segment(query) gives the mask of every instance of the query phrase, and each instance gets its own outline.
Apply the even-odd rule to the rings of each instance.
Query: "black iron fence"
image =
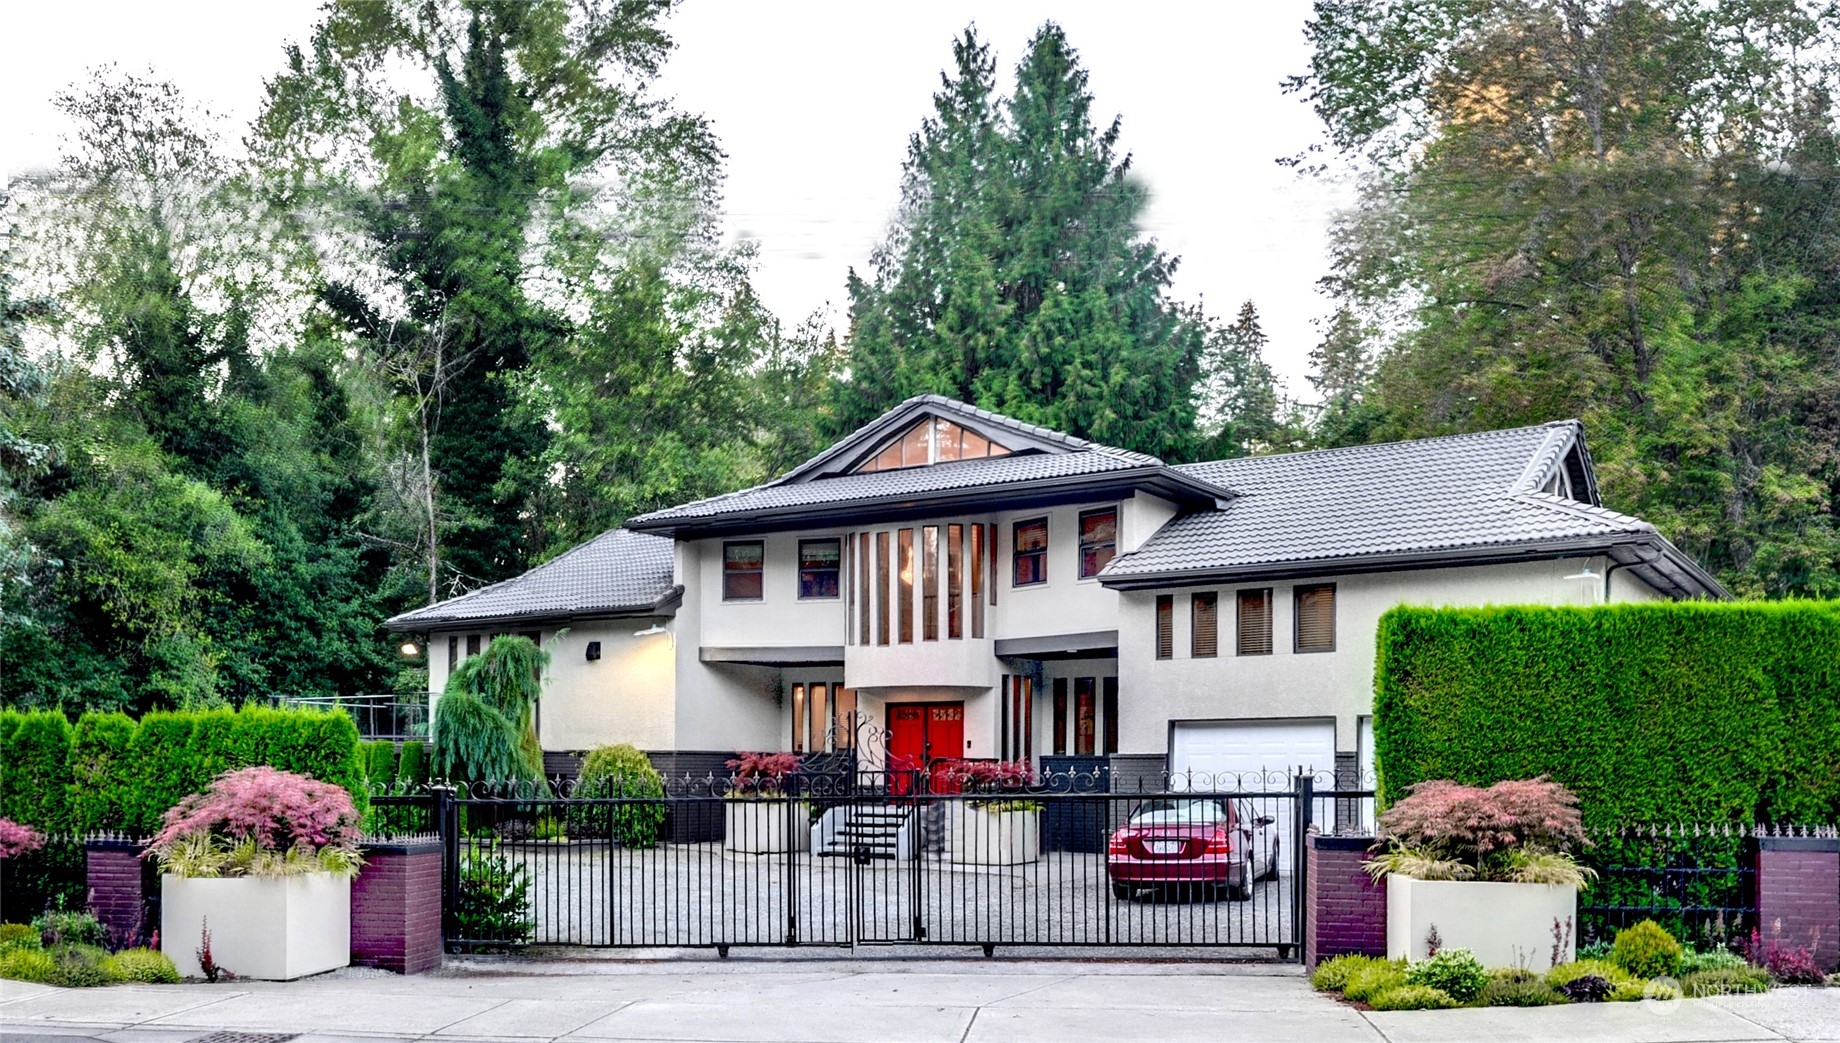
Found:
[[[501,950],[533,945],[712,947],[763,945],[864,945],[1073,946],[1238,947],[1289,957],[1300,945],[1304,908],[1303,839],[1313,824],[1371,818],[1370,793],[1318,791],[1313,776],[1212,777],[1192,774],[1133,780],[1128,788],[1088,770],[1001,779],[961,766],[932,770],[862,771],[847,763],[837,770],[772,776],[667,779],[663,793],[611,790],[580,797],[565,783],[485,784],[373,799],[374,815],[391,817],[412,833],[433,825],[446,840],[445,925],[450,949]]]
[[[1581,859],[1598,873],[1595,882],[1580,895],[1580,943],[1610,940],[1618,929],[1645,919],[1654,919],[1678,938],[1703,948],[1744,944],[1757,924],[1756,882],[1751,840],[1753,828],[1735,825],[1626,828],[1594,831]]]

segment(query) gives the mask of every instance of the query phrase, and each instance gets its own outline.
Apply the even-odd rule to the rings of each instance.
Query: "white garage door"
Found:
[[[1174,725],[1170,761],[1173,787],[1189,790],[1289,791],[1292,787],[1291,776],[1299,766],[1325,780],[1331,778],[1335,765],[1334,720],[1324,720],[1183,722]]]

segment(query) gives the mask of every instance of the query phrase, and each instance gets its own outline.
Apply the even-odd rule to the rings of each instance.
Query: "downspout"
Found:
[[[1611,585],[1611,576],[1619,569],[1639,565],[1651,564],[1662,556],[1657,552],[1646,558],[1640,558],[1631,562],[1613,562],[1606,567],[1603,588],[1603,604],[1610,605]]]

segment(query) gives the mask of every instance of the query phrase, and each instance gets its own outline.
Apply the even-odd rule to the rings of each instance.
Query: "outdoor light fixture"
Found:
[[[669,632],[662,624],[655,624],[645,629],[633,632],[633,637],[644,637],[665,634]]]
[[[420,650],[417,645],[412,639],[404,642],[400,647],[400,652],[403,657],[408,658],[413,658],[419,655]]]
[[[601,643],[598,641],[589,641],[586,645],[585,657],[587,661],[598,661],[601,657]]]
[[[1588,603],[1595,603],[1597,599],[1596,594],[1598,582],[1601,577],[1593,573],[1587,561],[1581,572],[1562,577],[1566,580],[1579,581],[1589,585],[1585,588]]]

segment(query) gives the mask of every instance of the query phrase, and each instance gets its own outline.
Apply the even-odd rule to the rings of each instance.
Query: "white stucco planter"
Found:
[[[1391,873],[1387,878],[1387,957],[1421,961],[1429,956],[1427,940],[1434,926],[1443,948],[1469,948],[1486,967],[1523,966],[1538,972],[1552,968],[1554,941],[1559,942],[1559,963],[1575,959],[1577,893],[1575,888],[1541,884],[1420,880]]]
[[[725,809],[726,815],[724,848],[729,851],[760,854],[811,850],[812,834],[808,806],[802,802],[795,803],[788,817],[787,801],[781,799],[762,800],[727,800]]]
[[[322,872],[283,877],[189,878],[167,874],[162,877],[160,948],[185,976],[203,976],[197,955],[204,926],[208,923],[215,963],[239,977],[266,980],[288,980],[347,966],[350,960],[351,910],[351,879]]]
[[[1015,865],[1038,861],[1040,849],[1039,810],[992,811],[964,802],[953,801],[949,805],[951,810],[947,845],[949,861],[959,864],[992,865]]]

